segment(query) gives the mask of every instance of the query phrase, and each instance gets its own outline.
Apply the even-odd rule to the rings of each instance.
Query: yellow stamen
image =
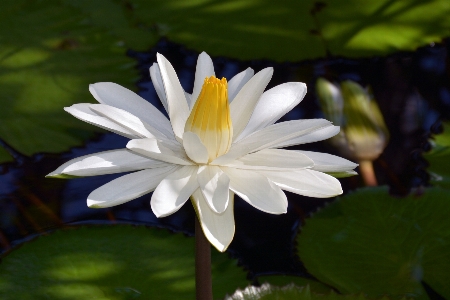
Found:
[[[233,131],[228,100],[227,85],[227,81],[224,77],[220,80],[214,76],[205,79],[201,91],[186,123],[185,128],[185,132],[193,132],[197,134],[202,142],[207,147],[210,162],[216,158],[228,152],[232,141]]]

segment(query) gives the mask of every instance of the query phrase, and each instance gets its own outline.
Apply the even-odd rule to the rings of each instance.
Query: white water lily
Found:
[[[150,69],[151,78],[157,93],[170,117],[170,121],[150,103],[129,90],[113,83],[97,83],[90,86],[90,91],[99,104],[76,104],[64,109],[79,119],[129,138],[127,149],[107,151],[76,158],[62,165],[48,176],[53,177],[76,176],[90,176],[123,172],[132,172],[116,179],[96,189],[88,196],[87,203],[90,208],[103,208],[122,204],[153,191],[151,207],[156,217],[164,217],[174,213],[191,197],[205,236],[220,251],[225,251],[233,238],[235,230],[233,210],[235,193],[255,208],[268,213],[277,214],[287,213],[288,202],[284,190],[305,196],[318,197],[331,197],[342,193],[341,185],[337,179],[327,174],[350,174],[357,165],[340,157],[322,153],[303,151],[290,151],[278,148],[324,140],[339,133],[339,127],[324,119],[299,120],[275,123],[302,100],[306,92],[306,84],[294,82],[282,84],[264,92],[273,72],[273,68],[266,68],[256,74],[249,68],[233,77],[230,81],[216,79],[211,59],[205,52],[198,57],[193,93],[189,94],[184,91],[170,62],[162,54],[157,54],[157,62]]]

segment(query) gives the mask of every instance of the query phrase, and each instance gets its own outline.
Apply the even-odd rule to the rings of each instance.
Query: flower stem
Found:
[[[363,161],[359,161],[359,169],[364,181],[365,185],[368,186],[377,186],[378,184],[374,171],[372,161],[368,160],[361,160]]]
[[[195,265],[196,287],[196,300],[213,300],[212,289],[211,266],[211,247],[209,242],[205,237],[198,219],[196,216],[195,221]]]

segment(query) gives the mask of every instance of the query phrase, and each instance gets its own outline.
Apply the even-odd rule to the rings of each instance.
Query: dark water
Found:
[[[385,57],[361,59],[332,58],[298,63],[276,63],[269,61],[238,61],[222,57],[213,58],[217,76],[228,78],[250,66],[257,71],[269,66],[274,67],[275,72],[268,88],[290,81],[301,81],[307,83],[309,91],[304,100],[281,120],[323,117],[315,97],[314,84],[316,78],[322,76],[335,81],[350,79],[372,87],[391,134],[391,139],[385,151],[374,164],[379,183],[389,185],[392,194],[405,195],[411,188],[428,184],[427,163],[420,154],[430,148],[427,138],[433,133],[438,133],[442,127],[439,119],[450,120],[450,87],[449,40],[442,43],[421,48],[414,52],[399,53]],[[89,209],[86,205],[86,197],[92,190],[123,174],[108,175],[68,180],[48,179],[43,177],[71,158],[96,152],[126,147],[127,139],[114,134],[107,133],[98,135],[83,146],[58,155],[42,154],[26,157],[2,143],[16,157],[14,163],[0,165],[0,244],[2,252],[38,234],[70,224],[91,223],[112,223],[121,222],[161,227],[193,235],[195,212],[189,202],[173,215],[158,220],[149,207],[150,194],[122,205],[108,209]],[[294,238],[305,217],[331,199],[324,200],[308,198],[288,193],[289,206],[287,215],[276,216],[260,212],[239,199],[235,203],[236,235],[228,250],[231,255],[238,258],[252,277],[257,274],[270,273],[287,273],[308,276],[299,259],[294,254]],[[173,65],[184,88],[191,93],[198,53],[162,39],[155,48],[146,53],[129,51],[129,55],[136,59],[141,78],[137,84],[141,95],[163,111],[149,78],[148,69],[156,59],[156,52],[163,53]],[[300,146],[295,148],[337,154],[335,150],[323,142]],[[341,180],[345,192],[363,185],[358,176]]]

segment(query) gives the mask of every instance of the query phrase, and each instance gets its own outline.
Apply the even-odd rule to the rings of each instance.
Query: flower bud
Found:
[[[319,78],[316,85],[317,91],[325,117],[331,120],[336,125],[341,126],[341,132],[330,140],[333,145],[339,148],[340,152],[344,155],[359,161],[372,161],[379,157],[386,146],[389,138],[389,134],[380,110],[371,93],[355,82],[348,80],[341,83],[340,88],[324,79]]]

